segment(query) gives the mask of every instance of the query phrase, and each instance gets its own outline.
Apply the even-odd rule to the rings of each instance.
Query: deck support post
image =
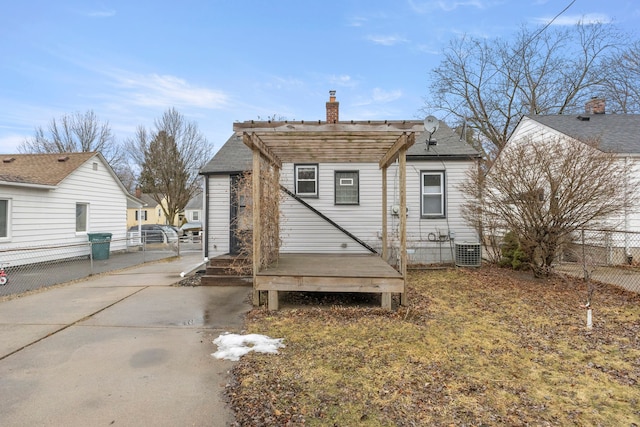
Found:
[[[388,235],[387,237],[388,230],[387,207],[387,175],[388,167],[384,166],[382,169],[382,228],[381,232],[382,234],[382,259],[386,262],[388,262],[388,247],[387,249],[388,241]]]
[[[400,250],[400,272],[404,280],[404,290],[401,296],[401,304],[406,306],[408,302],[407,297],[406,277],[407,275],[407,243],[406,232],[407,216],[406,193],[406,155],[407,149],[405,143],[400,150],[399,156],[400,206],[399,218]],[[405,133],[403,136],[406,140],[407,136]]]
[[[268,293],[268,310],[271,311],[277,311],[279,308],[279,292],[276,290],[269,290]]]
[[[392,294],[388,292],[385,292],[381,294],[381,306],[383,309],[390,310],[392,309]]]
[[[261,161],[261,154],[259,149],[254,147],[253,150],[252,191],[252,203],[253,207],[252,218],[253,221],[252,250],[253,284],[253,306],[260,306],[260,292],[256,288],[256,276],[261,267],[261,234],[260,219],[262,214],[261,209],[260,175],[261,169],[260,165]]]

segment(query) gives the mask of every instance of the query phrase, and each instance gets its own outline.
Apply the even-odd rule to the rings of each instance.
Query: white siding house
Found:
[[[381,252],[382,240],[382,171],[377,163],[333,163],[283,163],[280,173],[280,185],[285,188],[280,206],[280,221],[281,253],[318,253],[345,254]],[[477,233],[463,221],[460,212],[462,196],[457,187],[469,169],[477,167],[478,153],[456,135],[447,125],[443,123],[431,137],[432,145],[426,144],[429,137],[425,131],[417,135],[415,144],[407,151],[407,243],[409,263],[449,263],[453,261],[455,240],[478,242]],[[233,230],[229,227],[238,208],[232,192],[234,177],[252,169],[252,152],[243,142],[241,132],[232,135],[200,173],[205,176],[205,255],[210,258],[234,252]],[[393,206],[399,202],[398,164],[389,167],[387,174],[387,205],[392,207],[387,213],[388,229],[392,241],[398,234],[398,217]],[[431,187],[428,183],[436,183],[438,187]],[[389,257],[398,256],[392,252]]]
[[[127,201],[142,204],[139,200],[129,194],[100,153],[65,153],[61,154],[22,154],[0,155],[0,252],[21,248],[32,248],[50,245],[69,245],[88,242],[88,233],[112,233],[110,251],[126,250]],[[48,261],[56,257],[51,251],[37,259],[38,251],[32,251],[28,259],[8,259],[13,265],[33,262]],[[68,250],[58,252],[61,257],[88,255],[89,247],[79,244],[74,254]]]
[[[521,119],[509,140],[507,144],[514,144],[522,142],[530,143],[548,138],[561,137],[574,139],[581,141],[598,142],[600,151],[615,153],[628,168],[628,176],[620,185],[635,186],[640,195],[640,188],[638,184],[640,180],[640,115],[634,114],[605,114],[603,109],[601,113],[594,114],[525,116]],[[621,217],[611,218],[611,224],[616,225],[619,231],[640,232],[640,208],[636,207],[626,211]]]

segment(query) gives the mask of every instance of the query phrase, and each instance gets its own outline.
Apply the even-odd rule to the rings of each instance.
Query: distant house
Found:
[[[80,153],[46,154],[0,154],[0,250],[53,245],[65,245],[88,241],[88,233],[112,233],[111,251],[126,250],[127,205],[142,206],[142,201],[129,194],[101,154],[96,152]],[[76,251],[88,253],[88,248],[81,244]],[[48,255],[39,261],[49,260],[56,255]],[[22,260],[10,259],[11,264],[19,264]]]
[[[331,147],[349,153],[359,151],[358,146],[335,141],[348,137],[349,129],[359,128],[359,139],[370,129],[387,129],[402,133],[404,126],[416,141],[406,152],[406,205],[408,214],[406,228],[408,264],[450,263],[454,260],[454,242],[478,242],[477,233],[462,220],[460,209],[463,199],[457,187],[469,169],[477,168],[478,152],[462,140],[443,122],[432,135],[425,131],[422,121],[361,121],[338,121],[338,104],[333,96],[327,104],[327,122],[245,122],[234,125],[237,130],[199,172],[205,176],[205,257],[237,253],[239,241],[236,218],[245,210],[245,201],[233,191],[241,174],[252,170],[252,150],[243,143],[243,133],[250,134],[253,129],[312,129],[315,138],[324,138],[332,143]],[[282,191],[280,236],[282,240],[281,253],[367,254],[382,253],[382,172],[378,161],[355,161],[348,159],[329,161],[316,161],[311,151],[305,161],[283,162],[280,174]],[[392,240],[399,239],[400,169],[397,162],[388,166],[386,180],[387,184],[386,219]],[[399,256],[391,250],[389,258]]]
[[[187,204],[184,209],[183,222],[195,222],[202,221],[203,203],[203,196],[202,191],[191,198],[191,200]]]
[[[551,137],[565,137],[581,141],[598,141],[600,150],[616,154],[620,160],[628,165],[629,179],[640,180],[640,114],[605,114],[605,101],[601,99],[592,99],[585,105],[585,113],[577,115],[540,115],[524,116],[517,125],[507,144],[517,143],[521,141],[533,142]],[[618,230],[624,231],[640,232],[640,209],[636,207],[625,212],[621,218],[612,218],[612,222],[619,223]],[[619,185],[625,185],[624,181]]]
[[[166,225],[168,224],[168,220],[162,208],[162,205],[155,201],[151,194],[141,193],[140,189],[136,189],[136,197],[140,199],[143,203],[143,207],[137,207],[135,204],[128,206],[127,213],[127,228],[141,224],[157,224]],[[178,216],[176,216],[173,225],[180,226]]]

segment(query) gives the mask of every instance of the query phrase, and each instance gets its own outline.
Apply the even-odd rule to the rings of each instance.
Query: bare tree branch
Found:
[[[165,112],[161,118],[155,121],[155,131],[148,130],[141,126],[137,129],[135,137],[127,141],[126,146],[131,157],[141,170],[139,182],[143,191],[151,196],[162,208],[169,223],[173,224],[177,214],[182,211],[190,199],[201,191],[198,174],[199,170],[210,158],[214,148],[200,132],[196,123],[187,121],[183,115],[172,107]]]
[[[583,110],[586,101],[598,93],[605,81],[605,71],[611,54],[624,44],[619,32],[610,25],[580,23],[569,29],[548,29],[544,31],[522,28],[512,42],[499,39],[491,41],[476,39],[467,35],[451,41],[443,53],[444,57],[439,66],[431,72],[430,93],[422,110],[426,113],[440,111],[460,122],[465,122],[476,131],[478,139],[473,145],[484,152],[488,158],[495,158],[505,145],[519,119],[525,114],[565,114]],[[615,78],[624,80],[624,76],[619,75]]]

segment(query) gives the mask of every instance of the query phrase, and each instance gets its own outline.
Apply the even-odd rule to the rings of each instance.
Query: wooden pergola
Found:
[[[261,163],[265,162],[279,171],[284,163],[322,163],[329,162],[352,163],[377,163],[382,171],[381,193],[382,197],[382,259],[386,261],[388,257],[387,202],[387,168],[397,160],[399,165],[399,202],[400,213],[406,213],[406,152],[415,142],[415,133],[424,131],[424,123],[420,121],[362,121],[340,122],[332,124],[324,122],[261,122],[248,121],[234,124],[234,131],[242,133],[243,141],[253,152],[253,267],[254,303],[258,304],[257,297],[260,290],[268,290],[269,309],[277,309],[278,290],[352,291],[357,288],[361,292],[382,292],[382,306],[391,309],[391,292],[401,292],[401,303],[406,304],[406,269],[407,261],[406,238],[406,214],[399,215],[400,262],[398,268],[403,286],[384,286],[387,281],[361,277],[354,274],[340,276],[342,286],[322,285],[322,275],[305,279],[304,271],[286,273],[293,279],[260,274],[267,265],[261,265],[261,239],[260,216],[265,213],[261,210],[260,195]],[[336,283],[335,279],[325,283]]]

